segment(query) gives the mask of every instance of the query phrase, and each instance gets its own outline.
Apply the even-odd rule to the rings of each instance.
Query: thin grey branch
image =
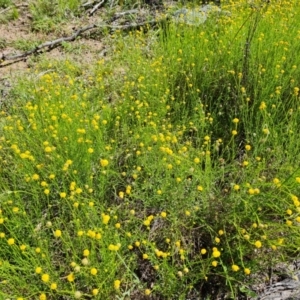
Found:
[[[85,27],[81,28],[74,32],[71,36],[59,38],[54,40],[43,43],[28,51],[24,52],[20,54],[3,54],[0,57],[0,68],[4,67],[13,63],[27,58],[28,56],[41,54],[41,53],[46,51],[50,51],[55,48],[62,45],[63,42],[70,42],[74,41],[85,32],[95,28],[104,29],[110,29],[111,31],[120,30],[130,30],[140,28],[147,26],[154,26],[159,22],[155,20],[147,21],[144,22],[125,25],[116,25],[116,26],[104,24],[100,25],[94,24],[88,25]],[[5,64],[2,63],[6,61],[15,61]]]
[[[10,6],[0,11],[0,14],[2,14],[6,12],[7,11],[8,11],[14,7],[12,6]]]
[[[89,16],[91,16],[104,4],[105,0],[103,0],[101,1],[95,5],[91,11],[89,12]]]
[[[0,56],[0,61],[4,61],[13,60],[24,58],[33,54],[38,54],[40,53],[42,49],[47,48],[51,49],[56,47],[60,45],[64,42],[68,42],[73,41],[79,36],[83,34],[84,32],[92,29],[98,26],[94,24],[92,24],[78,30],[72,35],[68,37],[63,37],[52,41],[48,41],[37,46],[33,49],[22,53],[14,55],[15,54],[9,54],[7,55],[3,54],[1,58]]]
[[[129,10],[116,13],[113,15],[110,21],[113,22],[127,15],[132,15],[136,14],[140,12],[140,10],[136,9],[133,9]]]
[[[81,5],[81,6],[85,8],[89,8],[93,6],[94,6],[94,4],[98,1],[91,1],[87,2]]]

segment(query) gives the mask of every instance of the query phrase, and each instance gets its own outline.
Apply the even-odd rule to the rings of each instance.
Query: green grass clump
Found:
[[[12,4],[11,0],[0,0],[0,8],[6,8],[10,5]]]
[[[37,31],[48,32],[55,31],[53,30],[57,29],[57,25],[69,19],[73,16],[75,16],[82,12],[81,4],[81,0],[70,0],[66,1],[56,0],[36,0],[31,2],[30,3],[30,12],[32,15],[32,29]]]
[[[170,24],[162,38],[150,32],[136,31],[125,36],[118,32],[113,35],[113,51],[108,59],[100,59],[94,68],[87,71],[68,61],[44,66],[30,79],[20,81],[11,93],[12,101],[2,106],[0,128],[0,265],[1,297],[15,299],[123,299],[127,296],[131,299],[186,299],[192,296],[207,299],[216,292],[227,293],[234,299],[242,291],[251,293],[249,287],[258,272],[283,261],[289,262],[298,255],[300,244],[300,184],[298,122],[300,116],[299,101],[299,58],[292,54],[299,52],[299,6],[293,1],[273,1],[269,4],[250,6],[243,1],[222,5],[230,13],[216,16],[200,27]]]

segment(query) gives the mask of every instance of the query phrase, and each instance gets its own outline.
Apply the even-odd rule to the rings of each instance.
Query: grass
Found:
[[[46,32],[50,32],[58,29],[60,24],[64,21],[70,18],[75,15],[80,11],[79,7],[81,2],[77,0],[71,0],[67,1],[55,0],[46,1],[42,0],[38,0],[30,3],[30,12],[32,15],[33,20],[32,21],[32,30]]]
[[[2,6],[0,1],[0,8],[5,8],[1,11],[0,18],[0,24],[6,24],[10,22],[11,21],[15,20],[19,18],[19,10],[14,7],[6,7],[6,4],[2,4]],[[9,3],[10,2],[6,3],[9,4]]]
[[[39,45],[40,43],[41,45],[41,41],[33,40],[25,40],[20,38],[20,39],[17,40],[13,42],[13,44],[14,48],[24,52],[29,51],[33,49]]]
[[[5,8],[9,6],[10,4],[11,6],[11,0],[1,0],[0,3],[0,8]]]
[[[300,204],[299,199],[300,185],[298,121],[299,117],[299,58],[293,54],[299,52],[299,7],[295,1],[272,1],[268,4],[256,0],[251,6],[244,1],[227,2],[222,6],[232,14],[212,18],[201,27],[170,24],[165,34],[137,31],[125,35],[119,32],[113,34],[113,49],[108,58],[99,60],[95,67],[86,70],[69,61],[41,64],[34,76],[19,80],[11,93],[11,101],[1,105],[0,140],[0,214],[0,294],[3,299],[129,299],[186,299],[193,296],[202,299],[217,298],[216,291],[229,300],[252,292],[250,287],[258,273],[283,261],[288,262],[298,256],[300,244]]]

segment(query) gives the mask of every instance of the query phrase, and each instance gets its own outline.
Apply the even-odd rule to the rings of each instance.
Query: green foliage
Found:
[[[4,23],[4,24],[9,22],[9,21],[18,19],[19,15],[19,12],[17,8],[15,7],[7,7],[8,8],[4,9],[0,15],[0,23]],[[2,7],[6,7],[7,6],[5,5]]]
[[[13,42],[13,47],[19,50],[24,51],[28,51],[33,49],[41,43],[41,41],[36,41],[20,39]]]
[[[0,38],[0,50],[4,49],[6,47],[7,43],[5,39]]]
[[[11,0],[10,0],[0,0],[0,8],[6,8],[13,3],[12,2]]]
[[[294,258],[300,248],[300,186],[298,122],[300,116],[299,97],[299,59],[293,54],[299,52],[299,7],[293,2],[263,4],[250,7],[244,0],[222,7],[231,13],[216,16],[199,27],[170,24],[159,37],[151,32],[135,31],[125,36],[120,33],[113,34],[113,50],[109,59],[101,59],[88,71],[71,62],[43,62],[33,79],[21,79],[13,91],[14,103],[1,111],[0,164],[0,260],[1,296],[7,298],[72,299],[76,298],[121,299],[127,297],[140,299],[151,294],[160,299],[209,298],[214,286],[236,298],[239,293],[254,295],[247,287],[251,282],[249,274]]]
[[[77,15],[80,10],[81,1],[79,0],[60,1],[60,0],[37,0],[30,3],[30,11],[33,17],[32,24],[32,29],[37,31],[50,32],[58,28],[58,24],[62,22],[68,17],[75,15]]]

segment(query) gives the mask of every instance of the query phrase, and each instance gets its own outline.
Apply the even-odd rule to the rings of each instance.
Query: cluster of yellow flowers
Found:
[[[242,11],[242,1],[228,1],[232,16],[220,16],[218,30],[178,26],[173,37],[173,44],[164,43],[163,49],[156,49],[154,44],[149,45],[141,31],[129,33],[126,39],[119,39],[116,32],[113,37],[115,53],[111,60],[99,60],[93,75],[77,70],[72,63],[64,63],[62,74],[51,70],[38,78],[35,83],[25,90],[26,95],[1,112],[0,161],[0,254],[1,276],[8,279],[0,284],[8,299],[23,292],[19,300],[34,296],[42,300],[69,297],[76,299],[93,297],[102,299],[124,294],[133,289],[141,290],[140,298],[156,294],[163,298],[181,291],[183,282],[199,283],[210,278],[211,274],[228,274],[227,278],[239,282],[246,276],[256,271],[261,262],[259,256],[273,255],[276,260],[292,243],[297,243],[300,219],[300,174],[292,162],[296,161],[298,144],[296,135],[299,113],[299,95],[297,61],[288,67],[292,41],[300,39],[300,31],[296,33],[291,25],[294,36],[290,36],[285,25],[295,14],[287,1],[270,5],[261,21],[269,25],[276,21],[270,12],[275,13],[281,18],[273,37],[269,36],[265,26],[253,38],[253,54],[258,49],[255,76],[256,91],[247,83],[248,75],[235,57],[240,51],[240,44],[228,46],[227,40],[238,40],[238,35],[233,39],[232,32],[241,32],[240,36],[245,36],[244,19],[249,10]],[[144,271],[156,279],[154,285],[136,278]],[[120,76],[114,65],[122,59],[124,77]],[[207,84],[208,78],[201,79],[204,70],[213,83]],[[271,60],[264,60],[266,56],[273,57],[274,48],[278,56]],[[289,150],[296,155],[294,160],[288,158]],[[283,94],[288,100],[280,101]],[[217,77],[222,86],[215,83]],[[56,66],[47,70],[61,69]],[[123,61],[127,55],[131,60]]]

